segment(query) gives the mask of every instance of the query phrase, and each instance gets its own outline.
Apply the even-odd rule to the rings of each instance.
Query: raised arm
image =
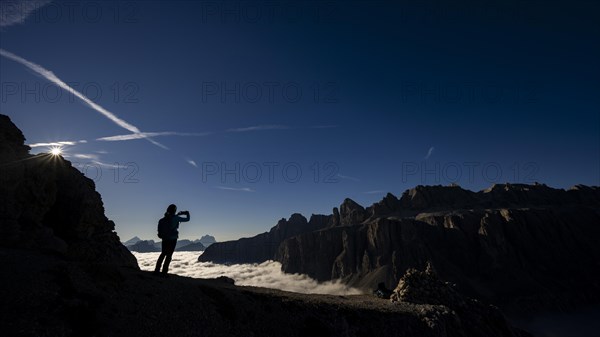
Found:
[[[180,212],[180,214],[185,215],[188,217],[184,218],[178,215],[179,216],[177,216],[180,222],[186,222],[190,221],[190,215],[189,211],[183,211],[185,212]]]

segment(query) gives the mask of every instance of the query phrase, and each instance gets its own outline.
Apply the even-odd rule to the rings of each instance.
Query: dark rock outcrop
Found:
[[[86,177],[61,156],[53,156],[48,154],[30,155],[28,146],[24,145],[25,139],[20,131],[6,116],[0,114],[0,245],[14,247],[52,251],[74,260],[137,267],[137,260],[121,243],[114,230],[114,223],[106,218],[101,197],[95,190],[94,182]]]
[[[410,268],[401,278],[391,297],[391,301],[396,304],[404,302],[419,304],[429,304],[434,305],[434,313],[430,316],[437,317],[443,317],[450,322],[460,322],[464,327],[466,335],[499,336],[511,335],[515,333],[504,316],[498,308],[467,297],[456,290],[455,285],[441,280],[429,263],[425,271],[421,271]],[[432,320],[430,326],[433,330],[439,330],[442,335],[447,326],[438,326],[438,322]]]

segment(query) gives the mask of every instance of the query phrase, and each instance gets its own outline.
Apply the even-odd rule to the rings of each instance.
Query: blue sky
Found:
[[[366,206],[390,192],[397,195],[416,185],[457,184],[476,191],[494,183],[539,181],[561,189],[577,184],[600,185],[599,63],[600,59],[598,9],[596,2],[527,1],[514,4],[451,4],[348,1],[342,2],[200,1],[88,2],[2,2],[0,35],[1,113],[9,115],[24,133],[29,144],[73,141],[63,148],[64,155],[93,180],[102,195],[108,217],[115,221],[120,238],[155,238],[156,222],[170,202],[192,212],[192,221],[181,228],[181,237],[198,238],[208,232],[222,241],[261,233],[292,213],[328,213],[347,196]],[[94,107],[24,63],[39,65],[98,106]],[[113,141],[101,140],[114,135],[140,139]],[[32,153],[48,151],[48,146],[36,146]],[[172,132],[153,136],[149,132]]]

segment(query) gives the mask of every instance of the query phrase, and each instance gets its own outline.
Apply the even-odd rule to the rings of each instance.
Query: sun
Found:
[[[54,156],[58,156],[62,154],[62,149],[59,147],[52,147],[50,151],[50,153]]]

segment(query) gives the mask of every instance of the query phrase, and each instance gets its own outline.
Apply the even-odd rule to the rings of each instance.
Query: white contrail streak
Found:
[[[425,157],[424,156],[424,160],[425,158],[426,160],[430,158],[433,153],[435,148],[433,147],[434,146],[430,147]]]
[[[252,131],[273,130],[279,130],[288,129],[288,127],[283,125],[259,125],[257,126],[253,126],[241,128],[238,128],[228,129],[227,132],[244,132]]]
[[[161,136],[205,136],[211,134],[210,132],[200,133],[186,133],[178,132],[169,131],[165,132],[143,132],[124,135],[120,135],[112,136],[98,138],[95,140],[102,141],[122,141],[133,140],[152,137]]]
[[[72,94],[116,124],[121,127],[135,134],[141,134],[141,131],[135,126],[129,123],[92,101],[84,95],[68,85],[60,79],[52,72],[37,64],[31,62],[21,57],[3,49],[0,49],[0,55],[23,65]],[[167,147],[149,138],[145,139],[158,146],[166,149]]]
[[[253,192],[256,191],[252,189],[247,187],[240,188],[236,188],[223,186],[216,186],[216,188],[223,190],[237,191],[246,192]]]

